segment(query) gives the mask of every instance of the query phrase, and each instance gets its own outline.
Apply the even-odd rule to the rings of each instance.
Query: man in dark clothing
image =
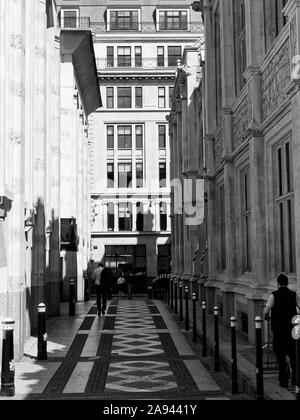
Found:
[[[295,351],[295,341],[292,337],[292,331],[293,327],[292,320],[297,314],[297,307],[300,308],[300,300],[296,293],[292,291],[288,288],[288,278],[283,272],[277,277],[278,288],[277,292],[273,292],[268,301],[264,315],[266,320],[270,320],[270,311],[271,313],[271,326],[273,333],[273,345],[274,351],[277,357],[279,369],[279,378],[280,386],[286,388],[288,387],[288,381],[286,357],[289,356],[292,373],[292,385],[295,385],[296,364]]]
[[[107,268],[106,269],[102,263],[98,267],[94,272],[92,276],[92,277],[95,282],[96,288],[97,301],[98,315],[102,314],[104,315],[106,310],[107,300],[107,293],[109,285],[109,274]]]

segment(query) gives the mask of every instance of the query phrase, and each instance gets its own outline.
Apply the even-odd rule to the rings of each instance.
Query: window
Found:
[[[76,28],[78,27],[79,19],[79,10],[61,10],[61,26],[64,28]]]
[[[114,126],[107,126],[107,149],[114,149]]]
[[[169,87],[169,108],[172,108],[172,104],[174,91],[174,87]]]
[[[241,193],[242,215],[242,238],[243,242],[242,247],[242,266],[243,272],[252,272],[251,259],[251,250],[250,231],[251,227],[250,208],[250,195],[249,197],[250,190],[249,173],[248,169],[241,173]]]
[[[158,90],[158,107],[161,108],[166,108],[166,100],[165,87],[159,87]]]
[[[158,126],[159,136],[159,148],[162,149],[166,149],[166,126],[164,125],[160,125]]]
[[[276,220],[276,226],[278,226],[277,243],[277,250],[278,258],[276,258],[278,271],[283,271],[288,273],[292,273],[296,271],[295,262],[295,238],[294,203],[293,180],[293,175],[291,161],[291,145],[289,140],[281,143],[275,150],[276,171],[275,184],[276,195],[275,196]]]
[[[236,96],[243,87],[245,83],[244,76],[243,76],[247,66],[246,61],[246,29],[245,6],[245,0],[238,0],[234,2],[234,36],[235,58],[235,69],[236,91]],[[219,55],[220,53],[220,46],[218,43]],[[220,22],[217,24],[220,25]],[[220,42],[220,40],[217,41]]]
[[[219,212],[220,244],[220,268],[223,272],[226,268],[226,234],[225,213],[225,195],[224,184],[219,187]]]
[[[137,125],[135,129],[136,129],[136,149],[143,149],[143,126],[141,125]]]
[[[117,56],[118,67],[131,67],[131,47],[118,47],[118,58]]]
[[[143,232],[144,230],[144,212],[143,203],[137,203],[136,206],[136,230],[139,232]]]
[[[221,63],[221,44],[220,23],[220,19],[219,4],[214,15],[214,33],[215,37],[214,41],[215,49],[215,75],[216,85],[215,89],[216,101],[216,110],[217,122],[219,122],[220,115],[220,111],[222,106],[222,86]],[[234,5],[237,3],[239,2],[235,2]]]
[[[135,67],[142,67],[142,47],[135,47]]]
[[[131,87],[126,87],[122,88],[118,88],[118,108],[131,108],[132,106],[132,91]]]
[[[130,163],[123,163],[118,165],[118,188],[128,188],[132,187],[132,164]]]
[[[119,206],[119,230],[122,231],[132,231],[132,204],[130,203],[120,203]]]
[[[283,13],[283,10],[287,3],[287,0],[273,0],[272,2],[264,0],[264,12],[265,42],[266,50],[268,51],[272,45],[275,39],[279,34],[283,28],[286,24],[286,18]]]
[[[114,188],[114,163],[108,163],[107,168],[107,180],[108,178],[107,187],[110,188]]]
[[[113,109],[114,107],[114,88],[112,87],[107,87],[106,91],[107,103],[107,108],[109,109]]]
[[[111,68],[114,67],[114,47],[108,46],[107,49],[107,67]]]
[[[181,60],[182,52],[181,46],[171,46],[169,47],[168,48],[168,65],[169,67],[173,67],[177,66],[177,61],[180,60]]]
[[[164,67],[165,63],[165,50],[163,46],[159,46],[157,49],[157,66],[160,67]]]
[[[143,167],[143,163],[136,163],[136,188],[143,188],[144,186],[144,180]]]
[[[108,203],[107,208],[107,230],[110,231],[114,231],[115,227],[115,222],[114,207],[114,203]]]
[[[142,108],[143,106],[143,88],[141,87],[136,87],[135,90],[135,107],[138,108]]]
[[[163,162],[159,163],[159,178],[160,188],[166,188],[166,162]]]
[[[134,11],[112,11],[111,9],[110,14],[110,28],[112,31],[116,30],[120,31],[133,30],[138,30],[139,28],[139,12],[138,10]]]
[[[130,126],[119,126],[118,129],[118,149],[131,149],[132,147],[132,127]]]
[[[188,28],[188,11],[179,11],[176,10],[172,11],[159,11],[159,29],[162,30],[187,30]]]
[[[160,230],[163,231],[167,231],[167,204],[165,202],[161,202],[160,205]]]

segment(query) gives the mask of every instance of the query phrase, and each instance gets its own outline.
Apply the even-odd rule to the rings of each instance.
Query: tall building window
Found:
[[[169,87],[169,108],[172,108],[172,103],[174,91],[174,87]]]
[[[132,127],[130,126],[118,126],[118,149],[132,149]]]
[[[144,212],[143,203],[139,202],[136,205],[136,228],[138,232],[143,232],[144,230]]]
[[[142,47],[138,46],[136,47],[135,48],[135,67],[142,67]]]
[[[107,104],[107,108],[109,109],[113,109],[114,107],[114,88],[112,87],[107,87],[106,92]]]
[[[131,67],[131,47],[118,47],[118,51],[117,49],[118,54],[117,57],[118,67]]]
[[[157,49],[157,66],[160,67],[164,67],[165,65],[165,50],[163,46],[158,46]]]
[[[159,165],[159,182],[160,188],[166,188],[166,162],[160,162]]]
[[[132,231],[132,204],[130,203],[120,203],[119,206],[119,231]]]
[[[132,108],[132,91],[131,87],[119,87],[117,93],[118,91],[118,108]]]
[[[158,107],[161,108],[166,108],[166,91],[165,87],[159,87],[158,90]]]
[[[114,163],[108,163],[107,166],[107,188],[114,188]]]
[[[135,90],[135,107],[138,108],[142,108],[143,106],[143,88],[141,87],[136,87]]]
[[[107,149],[114,149],[114,126],[107,126]]]
[[[142,125],[138,125],[135,127],[136,137],[136,149],[141,150],[139,149],[143,149],[143,127]]]
[[[273,43],[275,39],[279,34],[287,22],[286,16],[283,14],[283,10],[287,3],[287,0],[274,0],[271,2],[268,0],[263,0],[264,4],[264,18],[265,38],[265,42],[266,50],[269,50]]]
[[[215,37],[214,41],[215,47],[215,75],[216,85],[215,89],[216,101],[216,110],[217,122],[219,122],[220,114],[219,116],[222,105],[222,85],[221,62],[221,44],[220,21],[220,8],[218,4],[214,17],[214,33]]]
[[[107,208],[107,230],[110,231],[114,231],[115,227],[115,222],[114,207],[114,203],[108,203]]]
[[[64,28],[77,28],[79,23],[79,10],[61,10],[61,26]]]
[[[130,163],[120,163],[118,166],[118,188],[128,188],[132,187],[132,164]]]
[[[165,202],[161,202],[160,205],[160,230],[163,231],[167,231],[167,204]]]
[[[164,125],[160,125],[158,126],[159,136],[159,148],[162,149],[166,149],[166,126]]]
[[[173,10],[171,11],[160,11],[159,14],[159,29],[162,30],[187,30],[188,28],[188,11],[181,11]]]
[[[143,164],[142,162],[138,162],[137,164],[136,162],[136,187],[139,188],[143,188],[144,186],[144,177],[143,168]]]
[[[111,68],[114,67],[114,47],[110,46],[108,46],[107,49],[107,67]]]
[[[250,189],[249,170],[247,169],[241,173],[241,193],[242,215],[242,239],[243,243],[242,248],[242,264],[243,272],[252,272],[251,257],[251,220],[250,197]]]
[[[244,74],[247,65],[246,60],[246,27],[245,4],[245,0],[236,0],[234,3],[234,36],[235,58],[235,69],[236,91],[237,96],[240,91],[245,85]]]
[[[222,271],[226,269],[226,234],[225,213],[225,195],[224,184],[219,187],[219,217],[220,239],[220,267]]]
[[[139,28],[139,12],[138,10],[134,11],[112,11],[111,9],[110,14],[110,28],[112,31],[116,30],[121,31],[134,30],[138,30]]]
[[[181,46],[169,46],[168,49],[168,66],[171,67],[176,67],[177,65],[177,61],[182,59],[181,58],[182,54],[182,50]]]
[[[276,258],[278,271],[284,271],[288,273],[292,273],[296,271],[295,264],[295,235],[294,206],[293,174],[291,160],[291,145],[289,140],[288,140],[281,143],[275,150],[276,173],[275,182],[276,195],[275,196],[276,218],[276,226],[278,226],[277,243],[277,251],[278,257]]]

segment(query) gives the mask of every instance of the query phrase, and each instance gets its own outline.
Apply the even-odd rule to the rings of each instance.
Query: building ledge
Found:
[[[74,69],[75,79],[85,113],[87,116],[102,106],[98,75],[94,50],[92,34],[90,30],[80,30],[76,29],[72,30],[66,30],[62,29],[60,37],[61,39],[61,58],[62,62],[72,62]]]

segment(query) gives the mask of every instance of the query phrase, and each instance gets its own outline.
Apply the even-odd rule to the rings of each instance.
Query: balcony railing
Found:
[[[119,69],[123,71],[127,69],[146,70],[151,70],[155,69],[159,70],[168,69],[174,69],[178,66],[177,62],[175,63],[165,63],[165,66],[158,66],[158,58],[145,58],[139,61],[138,65],[133,58],[130,64],[122,65],[124,64],[118,64],[116,59],[114,67],[111,65],[111,61],[104,58],[97,58],[96,61],[98,70],[103,70],[108,69],[113,70],[117,70]]]
[[[158,28],[155,22],[144,22],[140,23],[132,28],[129,27],[128,29],[122,28],[116,29],[111,27],[108,23],[102,22],[92,22],[89,17],[83,17],[79,18],[71,17],[62,18],[60,24],[62,28],[67,29],[91,29],[95,33],[135,33],[139,32],[146,33],[199,33],[199,34],[203,33],[203,25],[198,22],[192,22],[187,25],[187,28],[182,29],[178,28],[170,29],[158,29]]]

